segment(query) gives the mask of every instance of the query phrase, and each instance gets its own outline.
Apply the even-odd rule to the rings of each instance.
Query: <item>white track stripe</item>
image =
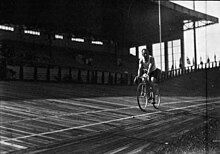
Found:
[[[35,116],[35,117],[38,115],[34,115],[33,112],[29,111],[30,112],[26,112],[29,110],[23,109],[22,110],[15,107],[7,106],[0,106],[0,109],[7,110],[13,112],[22,113],[23,115],[30,116]]]
[[[173,104],[184,103],[197,102],[204,101],[207,99],[205,98],[201,99],[189,100],[182,101],[170,102],[165,103],[161,102],[162,106],[164,103],[165,105],[168,104]],[[210,101],[215,99],[212,98],[212,99],[211,98],[206,100]],[[215,100],[218,101],[220,100]],[[208,102],[208,104],[209,104],[209,103]]]
[[[0,126],[0,128],[2,128],[7,130],[16,131],[14,133],[18,132],[31,135],[36,135],[33,133],[29,132],[16,129],[6,127],[2,126]],[[56,140],[56,139],[48,136],[44,136],[44,138],[46,138]],[[10,140],[10,138],[7,138],[7,140]],[[5,136],[4,138],[6,138]],[[5,141],[4,139],[3,141]]]
[[[112,151],[105,153],[106,154],[115,154],[125,149],[129,148],[130,144],[128,145],[126,145],[126,146],[115,149]]]
[[[1,144],[14,147],[20,149],[26,149],[27,147],[15,144],[6,142],[7,141],[0,141],[0,145]]]
[[[0,140],[4,140],[2,139],[7,140],[9,139],[9,138],[2,136],[0,136]]]
[[[82,98],[78,99],[75,99],[81,101],[85,100],[98,102],[102,103],[115,105],[124,106],[136,106],[134,105],[127,105],[118,103],[110,102],[105,100],[101,100],[92,98]]]
[[[2,128],[6,130],[16,131],[14,133],[18,132],[31,135],[32,134],[34,133],[30,133],[25,131],[15,129],[2,126],[0,126],[0,128]]]
[[[73,113],[61,114],[50,116],[44,117],[46,116],[40,116],[36,118],[29,118],[21,120],[17,120],[8,122],[0,122],[0,124],[10,123],[14,123],[19,122],[31,120],[37,120],[51,118],[58,118],[64,116],[79,115],[85,114],[96,113],[104,112],[109,111],[114,111],[128,109],[134,108],[138,108],[138,106],[127,105],[130,106],[126,108],[110,109],[105,109],[97,111],[89,111],[85,112]],[[191,100],[187,100],[185,101],[181,101],[171,102],[161,103],[161,105],[174,104],[184,103],[188,102],[192,102],[192,101],[192,100],[190,101]],[[206,100],[204,97],[203,99],[195,100],[193,100],[194,102],[197,102]],[[53,101],[58,101],[59,103],[59,100],[53,99],[48,99],[46,100]],[[6,107],[5,107],[1,109],[8,110],[4,108],[8,108]],[[87,98],[84,98],[81,100],[85,99]],[[107,101],[104,102],[107,103]],[[70,102],[69,104],[71,104]],[[169,108],[171,108],[170,106]]]
[[[16,140],[24,138],[32,137],[37,136],[41,136],[50,134],[57,133],[70,130],[83,128],[91,126],[101,125],[102,124],[106,124],[108,123],[120,121],[134,118],[139,117],[141,117],[154,114],[160,113],[163,111],[157,111],[155,112],[149,113],[137,115],[125,117],[123,118],[115,119],[101,122],[89,124],[80,126],[67,128],[65,129],[57,130],[49,132],[39,133],[41,134],[36,134],[25,136],[15,138],[9,139],[12,140]],[[188,108],[201,106],[205,105],[203,102],[202,104],[198,104],[184,107],[181,107],[173,109],[174,108],[170,109],[169,109],[165,111],[170,111],[175,110]],[[8,140],[2,140],[5,141],[10,141]],[[212,104],[211,102],[210,104]]]
[[[113,111],[126,110],[124,109],[138,108],[138,106],[130,106],[132,107],[128,107],[113,109],[107,109],[96,111],[89,111],[76,113],[72,113],[62,114],[50,116],[44,117],[46,116],[40,116],[36,118],[29,118],[21,120],[17,120],[8,122],[0,122],[0,124],[11,123],[22,122],[22,121],[37,120],[43,119],[54,118],[59,118],[65,116],[80,115],[88,114],[97,113],[104,112]]]
[[[51,99],[47,99],[47,100],[61,103],[75,105],[73,104],[80,106],[88,107],[96,109],[105,109],[107,108],[95,106],[92,104],[91,105],[80,103],[76,103],[76,101],[72,102],[74,101],[69,102],[71,101],[65,100]]]

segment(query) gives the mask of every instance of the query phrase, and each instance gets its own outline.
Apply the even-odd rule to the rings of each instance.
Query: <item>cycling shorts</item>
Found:
[[[159,79],[160,73],[161,75],[161,70],[157,68],[156,70],[152,71],[149,75],[150,78],[153,77],[157,79]]]

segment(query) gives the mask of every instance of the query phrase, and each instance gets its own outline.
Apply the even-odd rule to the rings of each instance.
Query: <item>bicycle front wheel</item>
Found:
[[[146,109],[148,105],[149,101],[148,103],[148,95],[149,97],[148,93],[147,88],[145,83],[140,83],[137,88],[137,100],[139,108],[143,111],[146,111]]]

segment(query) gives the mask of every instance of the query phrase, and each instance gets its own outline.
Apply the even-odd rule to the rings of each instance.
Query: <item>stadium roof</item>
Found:
[[[79,37],[85,37],[98,40],[112,40],[128,46],[134,46],[152,43],[159,42],[159,27],[158,2],[150,0],[48,0],[44,1],[36,0],[1,0],[0,5],[0,24],[4,24],[23,25],[30,29],[39,29],[46,32],[72,34]],[[198,12],[194,11],[168,1],[161,1],[162,38],[168,40],[179,38],[179,35],[182,35],[183,27],[185,21],[205,21],[203,25],[218,23],[218,18]]]

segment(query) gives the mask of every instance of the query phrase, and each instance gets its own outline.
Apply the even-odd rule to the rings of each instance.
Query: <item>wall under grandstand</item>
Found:
[[[36,66],[17,66],[7,65],[7,74],[6,79],[9,80],[37,81],[58,82],[68,82],[83,83],[102,84],[125,85],[133,85],[133,81],[136,74],[129,73],[125,73],[113,71],[114,72],[103,70],[98,70],[82,68],[67,67],[63,67],[54,65],[48,65],[48,67]],[[214,62],[212,63],[204,64],[204,66],[198,66],[196,70],[192,67],[182,69],[178,69],[171,71],[167,72],[163,72],[160,78],[161,90],[164,95],[166,95],[166,92],[172,93],[175,95],[193,95],[191,94],[200,95],[205,95],[206,90],[206,83],[207,81],[208,90],[210,90],[209,95],[216,94],[212,92],[213,88],[220,88],[220,62]],[[183,94],[183,92],[184,91],[187,93]],[[215,89],[214,92],[217,90]]]
[[[83,83],[104,84],[112,84],[119,85],[117,84],[132,85],[133,83],[134,75],[132,74],[117,72],[112,72],[96,70],[83,69],[79,68],[68,67],[52,66],[44,67],[40,67],[34,66],[36,67],[28,66],[17,66],[7,65],[7,74],[6,79],[9,80],[15,80],[32,81],[63,82],[70,82]]]

